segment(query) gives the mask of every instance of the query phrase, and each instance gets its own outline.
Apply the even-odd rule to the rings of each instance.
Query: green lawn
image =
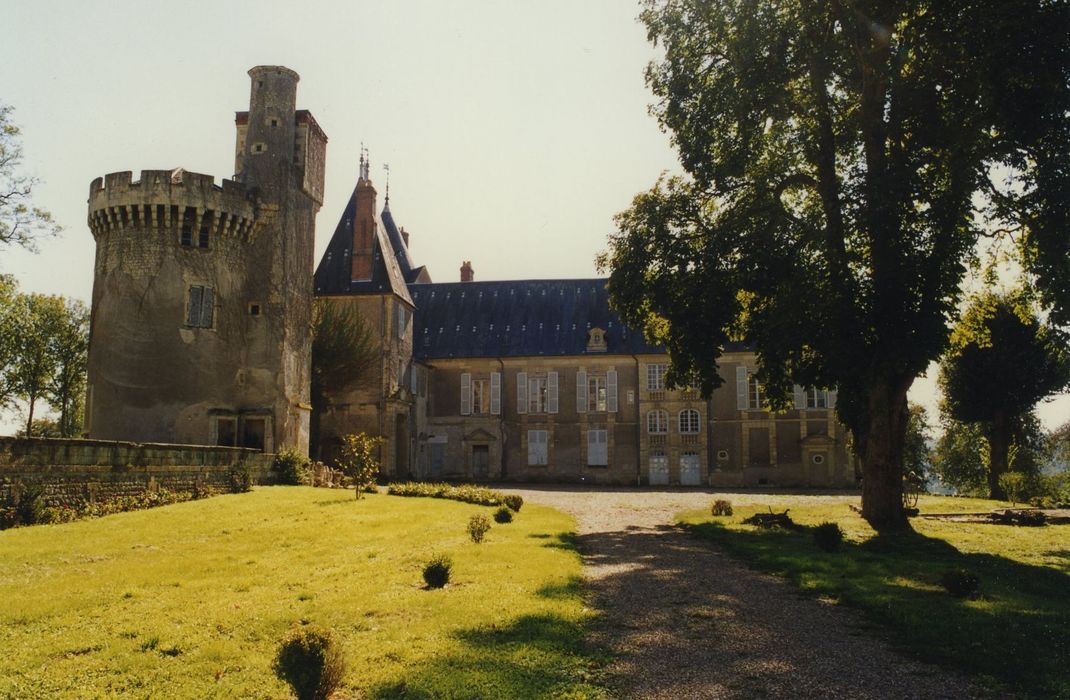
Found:
[[[761,531],[740,521],[764,507],[739,506],[732,517],[713,518],[708,511],[681,514],[681,523],[698,536],[713,541],[756,568],[781,575],[809,594],[861,610],[879,633],[918,658],[963,671],[996,691],[1011,691],[1038,697],[1070,697],[1070,525],[1025,528],[983,524],[968,524],[912,519],[915,533],[880,537],[844,503],[813,504],[776,498],[776,512],[788,507],[793,520],[807,527],[834,520],[845,532],[847,541],[839,553],[825,554],[814,545],[812,531]],[[955,566],[975,571],[981,578],[981,596],[975,600],[955,600],[939,584],[943,572]],[[983,511],[1006,504],[979,500],[922,497],[921,512]]]
[[[343,642],[348,669],[344,694],[377,697],[600,697],[601,689],[588,682],[603,659],[583,642],[589,614],[581,598],[579,556],[566,544],[575,524],[564,514],[528,503],[509,525],[494,525],[482,546],[469,543],[465,529],[469,515],[493,509],[443,500],[372,495],[356,503],[352,492],[294,487],[271,488],[61,525],[0,531],[0,697],[288,697],[288,690],[269,669],[279,640],[292,625],[306,621],[333,629]],[[454,557],[454,580],[445,590],[425,590],[421,576],[422,564],[439,551]]]

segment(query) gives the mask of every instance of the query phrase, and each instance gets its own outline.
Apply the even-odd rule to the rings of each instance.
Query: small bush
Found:
[[[733,515],[733,507],[731,501],[723,499],[717,499],[713,504],[711,510],[713,516],[729,516]]]
[[[272,464],[272,471],[276,474],[276,483],[288,485],[300,485],[308,483],[308,469],[310,461],[307,456],[293,449],[285,449],[277,453]]]
[[[502,499],[502,503],[513,511],[515,512],[519,512],[524,502],[522,496],[515,494],[508,494]]]
[[[1011,471],[1000,475],[998,479],[999,485],[1003,490],[1012,504],[1024,502],[1027,498],[1027,493],[1028,487],[1026,475],[1020,472]]]
[[[513,511],[509,508],[505,506],[500,506],[494,515],[494,520],[500,524],[504,524],[512,522],[513,518]]]
[[[24,487],[13,503],[16,522],[22,525],[32,525],[44,522],[45,518],[46,503],[44,498],[45,488],[39,484],[32,484]]]
[[[959,598],[976,597],[980,584],[980,580],[977,574],[971,571],[959,568],[947,570],[942,576],[941,581],[942,586],[954,597]]]
[[[813,533],[814,541],[817,546],[824,551],[829,552],[834,552],[838,550],[843,541],[843,531],[837,523],[831,522],[824,522],[814,528]]]
[[[228,487],[231,493],[243,493],[251,491],[252,485],[252,479],[247,467],[243,465],[230,470],[228,474]]]
[[[438,555],[429,561],[424,567],[422,574],[425,582],[429,588],[442,588],[447,585],[450,579],[452,571],[452,561],[447,555]]]
[[[467,531],[472,541],[477,544],[481,543],[491,526],[489,520],[482,514],[472,515],[468,523]]]
[[[284,639],[279,648],[274,665],[275,674],[291,686],[299,700],[326,700],[340,685],[345,671],[343,654],[329,631],[310,626],[293,630]]]

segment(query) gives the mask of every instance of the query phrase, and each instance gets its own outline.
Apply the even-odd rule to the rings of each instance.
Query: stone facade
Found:
[[[252,68],[250,110],[237,113],[235,178],[216,185],[212,177],[182,170],[144,171],[135,183],[130,172],[113,173],[90,184],[89,225],[97,243],[89,352],[86,427],[91,438],[194,444],[246,445],[270,452],[287,445],[307,451],[309,422],[310,337],[314,219],[322,201],[326,137],[308,112],[295,110],[298,74],[279,65]]]

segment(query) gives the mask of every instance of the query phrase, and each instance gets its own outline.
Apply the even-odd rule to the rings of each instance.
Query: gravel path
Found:
[[[505,490],[519,493],[527,500],[558,508],[576,517],[592,605],[601,613],[595,631],[596,640],[611,650],[614,660],[607,669],[609,685],[626,698],[688,699],[697,698],[976,698],[965,681],[937,668],[904,658],[862,629],[860,619],[851,611],[801,596],[780,579],[751,571],[711,546],[671,526],[673,516],[682,510],[709,507],[713,492],[547,487]],[[726,497],[738,505],[754,501],[775,506],[782,496],[734,493]],[[850,500],[843,496],[805,496],[822,500]]]

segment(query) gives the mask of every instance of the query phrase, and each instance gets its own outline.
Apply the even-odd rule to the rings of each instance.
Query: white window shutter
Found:
[[[827,404],[829,409],[834,409],[836,405],[837,395],[838,391],[834,389],[832,390],[828,390],[827,395]]]
[[[741,410],[745,410],[749,408],[748,391],[748,374],[746,366],[738,366],[736,369],[737,395],[737,409]]]
[[[558,374],[555,370],[547,373],[547,412],[553,414],[558,413],[559,407]]]
[[[472,394],[471,373],[461,373],[461,384],[460,411],[461,415],[470,415],[472,410]]]
[[[490,411],[492,415],[501,415],[501,373],[495,372],[491,374],[491,386]]]
[[[798,410],[803,410],[807,408],[806,391],[801,385],[794,385],[794,408]]]
[[[585,370],[581,369],[577,371],[576,380],[576,398],[577,400],[576,409],[578,413],[584,413],[587,409],[587,374]]]
[[[528,378],[526,372],[520,372],[517,376],[517,412],[522,414],[527,413],[528,393]]]
[[[617,372],[611,369],[607,373],[607,412],[618,412],[618,381]]]

